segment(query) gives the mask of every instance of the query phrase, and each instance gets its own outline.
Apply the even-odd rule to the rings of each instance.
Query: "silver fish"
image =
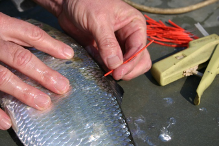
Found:
[[[29,146],[71,146],[80,145],[85,146],[87,145],[92,146],[105,145],[109,146],[114,145],[118,146],[123,145],[134,145],[131,134],[120,107],[119,100],[122,95],[121,89],[111,77],[103,77],[103,72],[96,63],[92,60],[84,49],[75,42],[72,38],[49,26],[40,22],[33,20],[27,21],[38,26],[46,31],[51,36],[71,46],[75,53],[74,58],[70,60],[65,60],[57,59],[35,49],[30,49],[34,55],[35,55],[47,65],[60,73],[69,79],[70,83],[70,89],[65,95],[58,95],[44,88],[39,84],[26,76],[15,70],[12,71],[25,82],[35,87],[48,94],[51,98],[52,102],[52,106],[48,109],[44,111],[40,111],[30,107],[22,103],[10,95],[6,94],[3,94],[2,102],[2,106],[12,119],[13,125],[13,129],[23,144]]]

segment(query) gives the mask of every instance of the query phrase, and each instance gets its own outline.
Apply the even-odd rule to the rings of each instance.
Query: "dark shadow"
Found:
[[[202,78],[193,75],[193,76],[186,77],[186,79],[180,91],[180,94],[188,101],[192,104],[194,104],[194,100],[196,96],[196,90],[198,86],[201,79]],[[158,86],[160,86],[157,82],[153,77],[150,71],[146,73],[145,74],[145,75],[151,82],[152,83]]]
[[[185,49],[186,48],[178,47],[176,48],[175,48],[173,52],[172,52],[157,59],[152,61],[152,64],[157,63],[155,62],[161,61],[161,60],[170,56],[177,53],[178,52],[179,52]],[[149,71],[145,73],[145,76],[154,84],[160,86],[157,82],[153,77],[150,71],[149,69]]]
[[[158,86],[160,86],[157,82],[153,77],[150,71],[149,71],[144,74],[151,82],[152,83]]]
[[[201,79],[200,77],[194,76],[191,76],[187,77],[180,91],[180,94],[188,101],[192,104],[194,104],[194,100],[196,96],[196,90],[198,86]]]
[[[18,146],[24,146],[20,140],[17,136],[13,129],[11,128],[7,130],[7,131],[11,138],[17,145]],[[4,93],[2,92],[0,92],[0,97],[2,97]],[[1,105],[0,108],[2,108]]]
[[[24,146],[17,136],[13,129],[11,128],[8,130],[7,131],[13,140],[17,145],[18,146]]]
[[[187,77],[187,78],[180,92],[183,97],[188,101],[193,104],[194,104],[194,100],[196,96],[197,95],[196,90],[198,87],[201,80],[201,77],[199,77],[194,75],[192,76]],[[205,67],[201,69],[200,68],[199,72],[204,73],[206,68]]]
[[[176,48],[175,48],[173,52],[172,52],[157,59],[153,60],[152,59],[152,64],[153,64],[163,59],[175,54],[185,49],[184,47],[178,47]]]
[[[192,104],[195,104],[193,103],[196,96],[196,90],[198,86],[201,79],[201,78],[194,75],[192,76],[186,77],[185,83],[183,85],[181,91],[180,89],[180,94],[188,101]],[[174,48],[176,49],[172,52],[157,59],[152,61],[152,64],[157,63],[155,62],[161,61],[161,60],[179,52],[185,49],[186,48]],[[149,71],[145,73],[145,76],[154,84],[158,86],[161,86],[158,83],[153,77],[150,71]],[[204,68],[203,70],[202,68],[200,72],[204,72]]]

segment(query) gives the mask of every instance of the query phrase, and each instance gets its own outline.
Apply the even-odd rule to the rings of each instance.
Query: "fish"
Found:
[[[35,109],[21,102],[9,94],[2,93],[1,104],[2,107],[10,117],[12,121],[12,127],[20,141],[26,146],[97,146],[131,146],[135,145],[124,114],[121,107],[121,102],[123,94],[123,90],[112,77],[103,77],[104,74],[102,69],[98,65],[90,56],[83,47],[66,34],[48,25],[38,21],[31,19],[26,21],[33,24],[42,29],[54,38],[63,42],[71,46],[74,51],[74,58],[67,60],[58,59],[38,50],[34,48],[28,48],[31,52],[49,67],[57,71],[68,79],[70,83],[70,88],[67,93],[60,95],[54,93],[45,88],[35,81],[14,69],[8,68],[26,83],[42,91],[50,96],[52,104],[48,109],[41,111]]]

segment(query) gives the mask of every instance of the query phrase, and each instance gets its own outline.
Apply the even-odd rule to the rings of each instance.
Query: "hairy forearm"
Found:
[[[62,10],[62,8],[63,0],[32,0],[34,1],[38,4],[45,8],[46,9],[50,12],[57,17],[58,17]]]

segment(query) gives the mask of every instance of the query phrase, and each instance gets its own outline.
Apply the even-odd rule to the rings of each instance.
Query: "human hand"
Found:
[[[63,29],[88,50],[88,51],[95,60],[107,70],[115,69],[112,75],[117,80],[121,79],[125,80],[129,80],[142,74],[149,70],[151,66],[151,62],[149,54],[146,49],[140,54],[132,60],[125,64],[121,64],[135,53],[146,45],[146,23],[145,19],[141,13],[121,0],[65,0],[67,1],[59,0],[50,1],[38,0],[34,0],[38,3],[57,16],[60,24]]]
[[[120,0],[76,0],[67,0],[63,2],[62,11],[58,14],[58,18],[59,22],[63,29],[67,32],[82,45],[85,46],[88,51],[100,64],[104,65],[108,69],[115,69],[112,75],[117,80],[121,79],[125,80],[129,80],[142,74],[149,70],[151,66],[151,62],[149,54],[146,48],[142,53],[126,64],[121,64],[126,60],[135,53],[146,45],[146,24],[145,19],[141,13],[127,4]]]
[[[48,67],[29,51],[21,46],[23,46],[36,48],[55,57],[63,59],[71,58],[73,55],[73,51],[70,47],[63,43],[54,39],[51,37],[38,27],[21,20],[14,18],[12,18],[0,12],[0,47],[0,61],[9,66],[17,70],[35,80],[48,89],[56,93],[61,94],[66,92],[69,88],[69,81],[63,76],[57,72],[53,70]],[[9,70],[0,64],[0,91],[7,93],[13,96],[21,101],[26,104],[37,109],[42,110],[46,108],[50,105],[51,101],[49,96],[41,91],[23,82],[15,75]],[[0,109],[0,129],[5,130],[11,127],[11,121],[8,115],[4,111]]]

